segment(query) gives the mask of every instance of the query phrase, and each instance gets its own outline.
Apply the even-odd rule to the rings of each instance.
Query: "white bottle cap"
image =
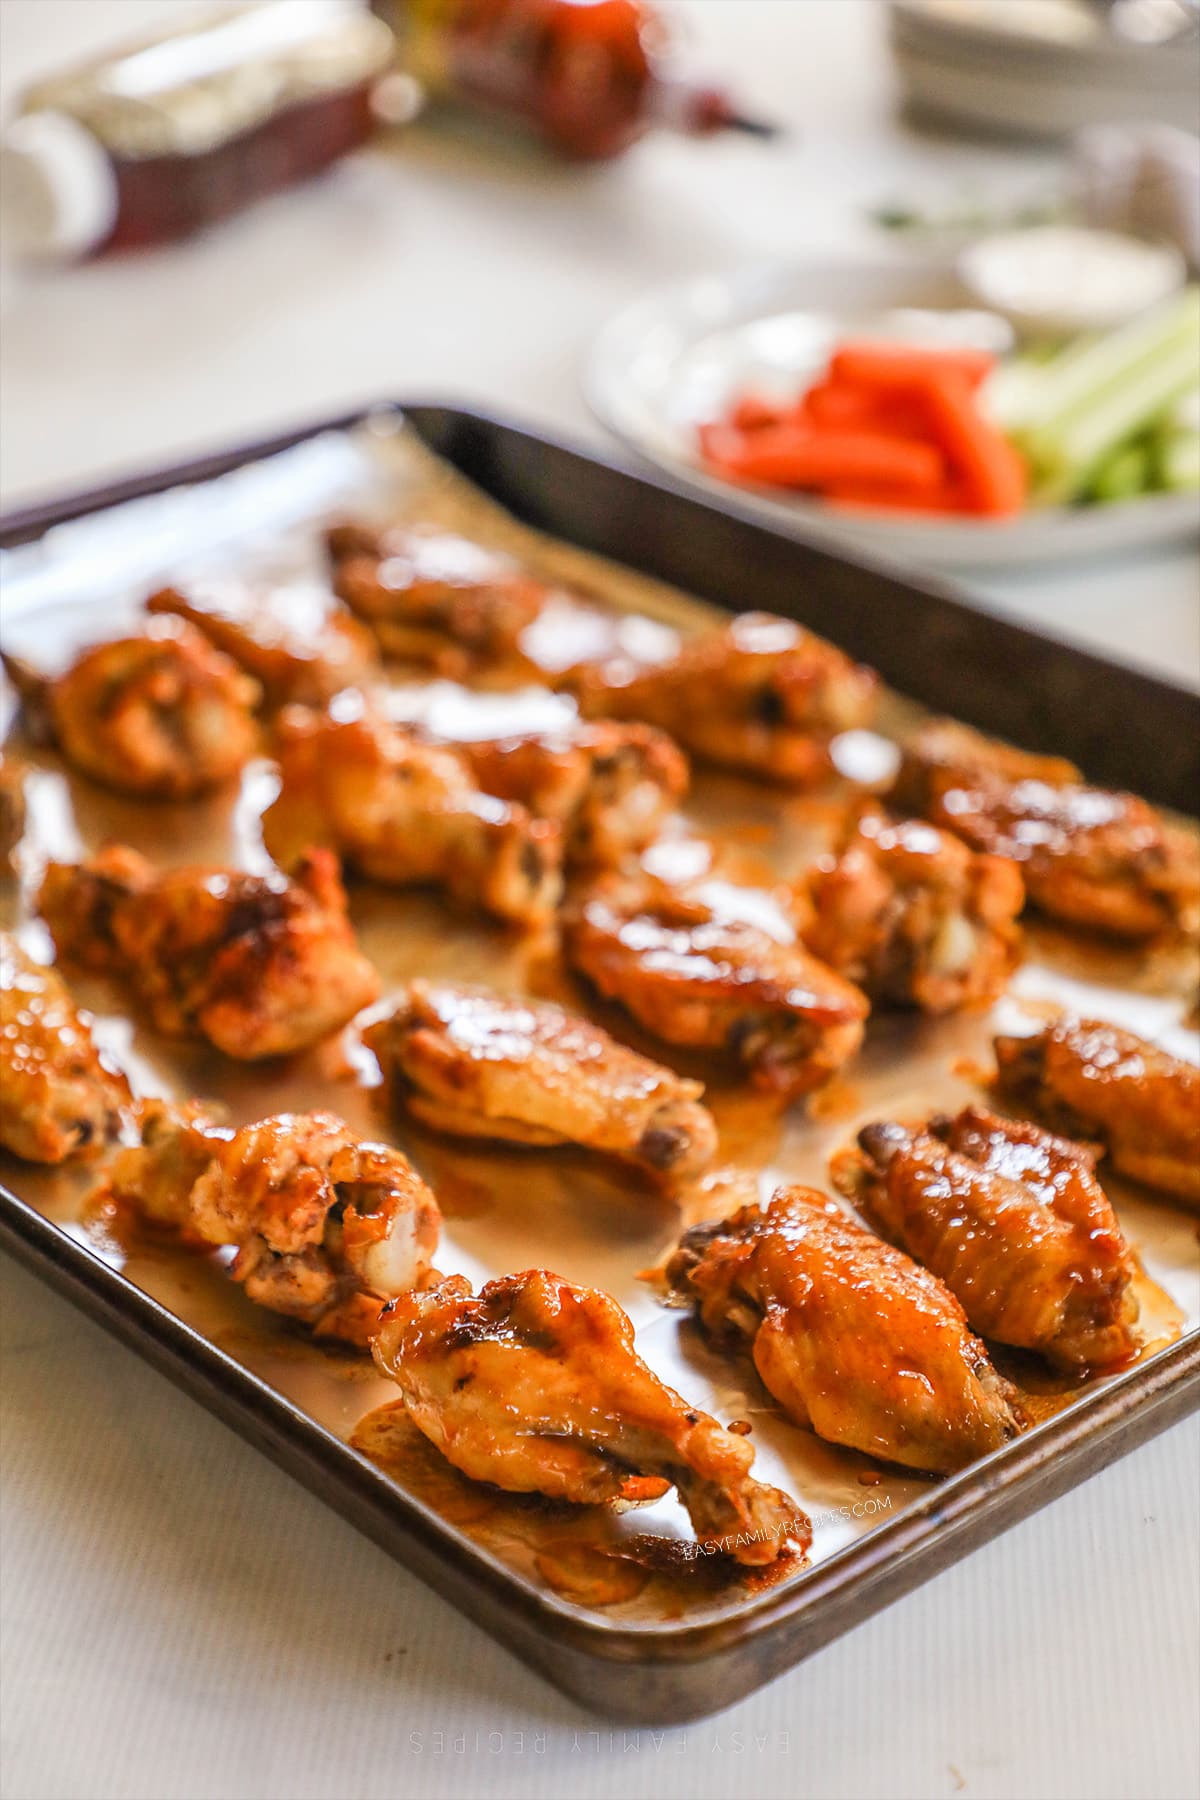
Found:
[[[117,217],[118,193],[115,172],[103,147],[85,127],[67,114],[47,109],[30,112],[11,122],[0,139],[0,241],[7,252],[24,257],[70,258],[97,246],[109,235]]]

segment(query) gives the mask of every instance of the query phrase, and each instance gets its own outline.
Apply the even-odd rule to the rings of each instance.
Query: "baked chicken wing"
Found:
[[[87,1015],[79,1013],[57,971],[32,962],[12,935],[0,932],[0,1144],[23,1160],[55,1165],[78,1153],[99,1149],[114,1139],[131,1096],[125,1077],[94,1044]]]
[[[725,1220],[688,1230],[668,1268],[669,1279],[695,1302],[702,1325],[715,1337],[750,1349],[758,1375],[788,1416],[829,1441],[908,1468],[946,1474],[997,1448],[1018,1430],[1011,1389],[992,1367],[982,1343],[970,1333],[961,1306],[935,1276],[861,1227],[816,1191],[795,1187],[778,1191],[768,1207],[749,1206]]]
[[[532,817],[524,807],[482,792],[457,751],[425,741],[418,732],[359,711],[348,717],[290,707],[280,716],[276,745],[281,777],[280,793],[263,817],[264,840],[273,858],[285,868],[312,843],[331,844],[352,867],[373,880],[396,886],[434,884],[510,923],[532,926],[549,919],[561,895],[562,834],[557,822]]]
[[[686,641],[672,659],[645,667],[623,658],[577,668],[569,678],[586,715],[646,721],[670,733],[686,750],[712,763],[779,782],[804,786],[828,773],[830,740],[843,731],[869,724],[876,703],[877,676],[822,639],[787,619],[749,612]]]
[[[856,819],[838,854],[822,860],[802,885],[798,897],[802,936],[815,955],[864,989],[874,1003],[917,1007],[934,1015],[988,1003],[1003,990],[1018,958],[1020,939],[1017,917],[1024,903],[1023,885],[1016,865],[999,857],[977,854],[952,835],[918,820],[891,821],[873,809]]]
[[[620,1002],[650,1033],[672,1044],[733,1053],[757,1084],[789,1097],[801,1095],[826,1081],[859,1048],[869,1004],[862,992],[798,945],[780,942],[747,920],[718,918],[701,900],[657,882],[608,877],[584,894],[564,915],[564,945],[568,958],[606,998]]]
[[[183,620],[158,619],[141,634],[89,648],[63,675],[47,680],[13,657],[3,659],[36,728],[56,744],[69,764],[109,788],[148,799],[185,800],[209,792],[233,778],[256,749],[257,735],[254,710],[260,698],[259,684]]]
[[[577,724],[570,729],[463,742],[457,745],[480,787],[492,795],[523,804],[533,815],[561,822],[567,855],[578,861],[614,865],[654,840],[665,818],[686,792],[689,772],[686,757],[665,733],[643,724],[603,722]]]
[[[701,1101],[702,1087],[617,1043],[602,1029],[553,1005],[506,996],[477,988],[417,981],[396,1013],[368,1028],[363,1037],[410,1112],[424,1123],[451,1134],[535,1146],[574,1144],[631,1161],[653,1175],[681,1180],[701,1172],[716,1151],[716,1127]]]
[[[190,582],[186,588],[166,587],[152,594],[145,603],[152,614],[179,616],[201,631],[207,639],[259,682],[268,703],[274,707],[290,702],[321,704],[340,691],[369,677],[378,665],[378,652],[371,632],[337,605],[332,595],[315,584],[255,585],[234,579],[206,579]]]
[[[13,869],[15,852],[24,835],[26,818],[25,787],[26,768],[22,762],[10,754],[0,753],[0,878]]]
[[[893,795],[896,801],[963,839],[972,849],[1010,859],[1020,866],[1029,900],[1044,913],[1069,923],[1130,940],[1144,939],[1172,930],[1194,931],[1200,911],[1200,851],[1191,835],[1167,822],[1138,796],[1088,787],[1076,767],[1060,759],[1034,756],[997,742],[952,721],[933,721],[921,730],[906,751]]]
[[[518,658],[521,633],[539,614],[551,591],[509,558],[453,533],[429,527],[377,529],[347,521],[331,528],[326,534],[335,591],[357,617],[368,626],[386,656],[432,668],[441,675],[456,678]]]
[[[1065,1018],[1029,1037],[997,1037],[997,1092],[1003,1100],[1031,1113],[1052,1129],[1098,1141],[1105,1147],[1114,1167],[1134,1180],[1200,1207],[1200,1068],[1123,1029],[1104,1022]]]
[[[677,1488],[699,1538],[727,1549],[739,1562],[757,1566],[774,1562],[790,1540],[805,1548],[811,1535],[808,1519],[788,1496],[750,1477],[754,1453],[748,1442],[682,1400],[637,1356],[632,1323],[612,1297],[536,1269],[488,1282],[475,1297],[463,1276],[421,1293],[409,1293],[387,1307],[372,1348],[380,1369],[397,1383],[413,1422],[455,1466],[472,1478],[515,1492],[532,1492],[587,1505],[621,1500],[630,1477],[660,1477]]]
[[[204,1244],[238,1247],[229,1272],[255,1303],[312,1326],[316,1335],[337,1337],[365,1346],[379,1319],[380,1302],[427,1278],[441,1220],[434,1196],[397,1149],[360,1140],[341,1120],[328,1113],[278,1115],[233,1131],[206,1118],[201,1108],[151,1100],[141,1106],[141,1144],[118,1152],[112,1171],[112,1193],[156,1225],[171,1227]]]
[[[923,1130],[892,1123],[871,1124],[858,1134],[857,1147],[841,1153],[832,1162],[835,1182],[891,1241],[903,1247],[941,1279],[962,1304],[971,1327],[991,1340],[1040,1353],[1061,1369],[1077,1372],[1127,1361],[1137,1347],[1133,1327],[1139,1309],[1131,1285],[1135,1267],[1120,1226],[1094,1175],[1095,1154],[1087,1147],[1051,1135],[1034,1125],[1000,1118],[970,1106],[954,1118],[936,1118]]]
[[[298,865],[293,878],[191,866],[157,872],[147,860],[126,846],[109,846],[80,865],[49,863],[38,902],[61,954],[98,973],[112,975],[130,988],[158,1031],[174,1036],[200,1036],[228,1055],[245,1061],[289,1053],[313,1044],[341,1026],[379,994],[378,976],[357,947],[335,858],[326,850],[311,851]]]

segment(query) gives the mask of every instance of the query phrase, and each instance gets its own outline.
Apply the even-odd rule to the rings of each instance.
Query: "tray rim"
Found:
[[[589,1615],[541,1589],[462,1534],[334,1434],[15,1193],[0,1183],[0,1245],[223,1420],[540,1672],[597,1711],[665,1722],[699,1717],[731,1703],[1134,1446],[1200,1406],[1200,1330],[1195,1330],[952,1478],[800,1576],[718,1617],[683,1623],[628,1625]],[[55,525],[172,487],[214,478],[329,431],[347,430],[373,417],[400,412],[455,417],[576,456],[649,488],[705,506],[683,488],[576,445],[466,406],[385,401],[320,419],[273,435],[0,515],[0,546],[34,540]],[[896,578],[960,606],[951,584],[896,570]],[[785,538],[739,508],[712,507],[769,536]],[[1138,670],[1141,680],[1176,697],[1191,692]],[[1085,664],[1121,667],[1072,645],[1066,647]],[[699,1691],[724,1662],[719,1693]],[[1033,641],[1062,642],[1018,626]]]

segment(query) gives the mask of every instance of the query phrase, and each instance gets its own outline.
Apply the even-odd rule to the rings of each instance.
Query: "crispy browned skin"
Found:
[[[380,1302],[427,1278],[441,1220],[435,1198],[399,1150],[361,1140],[339,1118],[327,1113],[277,1115],[233,1131],[210,1121],[200,1108],[153,1100],[141,1106],[141,1145],[118,1152],[111,1177],[114,1197],[140,1210],[151,1222],[175,1228],[206,1244],[238,1247],[229,1272],[257,1304],[312,1326],[317,1336],[333,1336],[365,1346],[379,1316]]]
[[[813,1189],[779,1189],[768,1207],[747,1207],[726,1220],[688,1231],[668,1269],[669,1279],[695,1301],[704,1328],[720,1339],[749,1346],[760,1378],[788,1415],[829,1441],[902,1466],[939,1474],[952,1472],[1000,1446],[1018,1430],[1010,1386],[993,1369],[982,1344],[970,1333],[961,1306],[936,1277],[850,1219]]]
[[[998,1342],[1037,1352],[1062,1369],[1077,1372],[1127,1361],[1136,1349],[1137,1300],[1130,1287],[1135,1267],[1119,1223],[1094,1174],[1095,1152],[1024,1122],[1003,1119],[970,1106],[953,1119],[937,1118],[920,1130],[889,1122],[870,1125],[858,1134],[857,1145],[833,1158],[834,1181],[893,1242],[903,1247],[941,1279],[962,1304],[973,1330]]]
[[[755,1454],[748,1442],[685,1402],[657,1378],[636,1353],[632,1323],[612,1297],[536,1269],[488,1282],[475,1297],[466,1278],[455,1277],[426,1292],[407,1294],[388,1307],[372,1346],[377,1364],[398,1384],[413,1422],[454,1465],[471,1477],[515,1492],[534,1492],[583,1504],[603,1504],[622,1498],[629,1477],[660,1477],[676,1487],[700,1539],[727,1549],[738,1561],[751,1565],[772,1563],[790,1541],[805,1548],[812,1537],[809,1522],[793,1500],[749,1476]]]
[[[698,899],[656,882],[609,877],[594,886],[563,915],[564,947],[568,958],[606,998],[618,1001],[650,1032],[669,1043],[735,1053],[757,1084],[788,1096],[801,1095],[827,1080],[859,1048],[869,1004],[863,993],[800,946],[778,942],[756,926],[739,920],[720,920]]]
[[[1194,931],[1200,911],[1200,851],[1192,835],[1165,822],[1155,810],[1137,796],[1087,787],[1075,766],[1060,759],[1034,756],[997,742],[952,721],[932,721],[908,745],[894,792],[895,801],[959,836],[975,850],[1009,858],[1020,865],[1029,900],[1049,916],[1118,937],[1141,940],[1172,930]]]
[[[820,862],[799,891],[803,938],[815,955],[863,988],[875,1003],[917,1007],[934,1015],[985,1004],[1002,992],[1019,956],[1020,934],[1017,919],[1025,899],[1017,866],[1001,858],[976,854],[955,837],[919,820],[892,821],[871,809],[854,821],[839,852]]]
[[[536,816],[558,820],[563,826],[567,854],[576,860],[615,865],[656,838],[663,821],[687,791],[689,772],[686,756],[665,733],[643,723],[582,722],[568,729],[458,743],[458,747],[482,790],[525,806]]]
[[[457,677],[518,658],[521,632],[538,616],[551,591],[509,558],[451,532],[431,527],[376,529],[346,521],[329,529],[325,538],[332,561],[334,590],[371,631],[386,656],[430,667],[445,676]]]
[[[642,668],[624,659],[577,669],[569,679],[584,714],[645,721],[668,731],[686,750],[713,763],[775,781],[803,786],[823,777],[829,769],[829,740],[844,730],[868,724],[874,712],[878,682],[873,672],[856,664],[835,647],[791,621],[768,614],[748,613],[688,640],[670,661]]]
[[[128,985],[158,1030],[169,1035],[202,1036],[230,1057],[250,1060],[293,1052],[326,1037],[379,995],[378,976],[357,947],[335,858],[326,850],[311,851],[290,879],[276,872],[263,876],[223,868],[191,867],[156,872],[147,860],[125,846],[111,846],[79,865],[49,863],[38,901],[61,953],[93,971],[109,974]]]
[[[713,1117],[699,1101],[704,1088],[619,1044],[599,1027],[556,1006],[460,985],[417,981],[396,1013],[370,1027],[363,1036],[408,1109],[424,1123],[453,1134],[535,1146],[574,1144],[629,1160],[653,1175],[678,1179],[696,1175],[710,1162],[717,1146]]]
[[[339,607],[333,596],[312,585],[257,586],[229,578],[191,581],[185,590],[170,586],[153,593],[145,603],[150,613],[176,615],[198,628],[215,647],[229,656],[260,683],[267,702],[275,707],[290,702],[321,704],[342,689],[367,679],[378,665],[378,650],[370,630]]]
[[[94,1044],[87,1014],[80,1014],[58,972],[34,963],[11,934],[0,932],[0,1144],[27,1162],[57,1164],[78,1153],[97,1150],[113,1140],[131,1096],[126,1078]]]
[[[257,748],[254,709],[261,697],[258,684],[184,620],[160,619],[141,634],[101,644],[85,652],[62,676],[46,680],[10,656],[3,659],[36,725],[56,744],[67,761],[91,778],[115,790],[150,799],[185,800],[208,792],[232,779]]]
[[[418,732],[360,712],[347,718],[290,707],[279,717],[276,744],[281,776],[280,795],[263,816],[264,841],[275,860],[285,867],[312,842],[330,844],[362,875],[393,886],[434,884],[508,922],[534,927],[550,918],[561,894],[562,835],[555,821],[533,818],[523,806],[483,793],[458,752],[426,741]]]
[[[10,754],[0,753],[0,880],[14,867],[14,854],[24,835],[26,817],[25,786],[26,769],[24,763]]]
[[[1106,1147],[1114,1168],[1133,1179],[1200,1207],[1200,1066],[1175,1057],[1130,1032],[1100,1021],[1064,1019],[1027,1038],[998,1037],[995,1041],[998,1069],[995,1088],[1004,1101],[1031,1113],[1053,1129],[1099,1141]]]

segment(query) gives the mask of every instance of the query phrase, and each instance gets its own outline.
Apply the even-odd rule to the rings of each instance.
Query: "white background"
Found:
[[[1188,1797],[1200,1789],[1200,1558],[1197,1539],[1200,1424],[1176,1427],[757,1695],[708,1722],[654,1736],[600,1724],[540,1682],[241,1442],[21,1271],[3,1264],[2,1782],[8,1800],[369,1796],[873,1796]],[[892,114],[881,9],[873,0],[695,0],[680,8],[698,50],[793,133],[786,145],[653,143],[609,170],[556,169],[419,134],[170,253],[52,276],[0,275],[4,500],[24,500],[381,396],[460,397],[596,438],[576,391],[577,358],[612,309],[655,280],[777,253],[798,256],[868,244],[863,208],[883,198],[946,199],[972,184],[998,197],[1039,190],[1052,164],[1031,152],[968,149],[904,132]],[[1193,682],[1200,658],[1195,555],[1177,551],[1061,576],[989,579],[986,602]],[[159,0],[0,0],[4,93],[64,58],[186,7]]]

